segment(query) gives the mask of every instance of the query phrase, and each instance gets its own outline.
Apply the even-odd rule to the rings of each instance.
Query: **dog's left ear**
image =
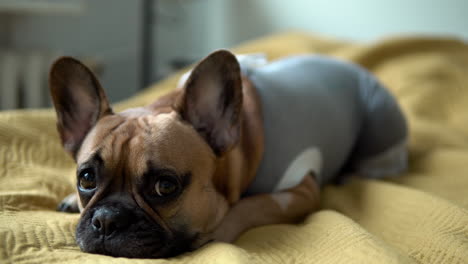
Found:
[[[219,50],[209,55],[194,68],[185,84],[184,90],[177,107],[179,112],[183,119],[189,122],[207,142],[218,156],[229,150],[233,146],[237,143],[240,135],[240,131],[242,104],[242,86],[240,68],[239,64],[235,56],[227,50]]]

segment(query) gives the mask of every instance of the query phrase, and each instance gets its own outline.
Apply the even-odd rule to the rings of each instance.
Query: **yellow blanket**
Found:
[[[288,33],[260,39],[237,48],[236,52],[265,52],[273,59],[287,55],[301,53],[322,53],[347,59],[359,63],[377,74],[398,98],[409,120],[411,132],[409,172],[397,178],[383,181],[356,179],[344,186],[328,186],[323,193],[323,209],[311,215],[301,224],[265,226],[247,232],[234,244],[212,243],[199,250],[169,260],[175,263],[468,263],[468,45],[454,39],[412,38],[388,39],[372,45],[358,45],[315,37],[299,33]],[[63,197],[74,191],[74,164],[61,148],[55,128],[55,114],[49,110],[0,112],[0,263],[166,263],[168,260],[134,260],[81,253],[74,240],[74,231],[79,215],[55,212],[56,206]],[[174,87],[177,76],[172,77],[117,105],[116,109],[149,103],[161,94]]]

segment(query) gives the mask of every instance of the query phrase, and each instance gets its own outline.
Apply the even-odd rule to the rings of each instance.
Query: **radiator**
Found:
[[[58,57],[59,53],[53,52],[27,52],[5,51],[0,51],[0,109],[35,108],[47,107],[50,103],[47,81],[48,71],[53,60]]]

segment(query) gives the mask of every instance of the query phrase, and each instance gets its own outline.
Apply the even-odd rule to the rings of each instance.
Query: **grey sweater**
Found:
[[[251,194],[278,191],[292,187],[298,184],[306,174],[312,172],[321,184],[328,183],[338,176],[348,172],[356,171],[363,176],[378,177],[400,172],[406,168],[406,149],[404,145],[407,135],[407,129],[405,120],[396,101],[382,85],[367,71],[357,65],[322,56],[300,56],[280,60],[258,67],[252,67],[241,62],[242,71],[252,80],[260,95],[264,119],[265,143],[264,155],[256,176],[246,193]]]

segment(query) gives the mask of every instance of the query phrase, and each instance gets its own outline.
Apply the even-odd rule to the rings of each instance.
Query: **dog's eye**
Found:
[[[174,182],[170,180],[164,179],[160,179],[162,180],[158,180],[155,185],[155,190],[157,195],[162,197],[167,196],[173,193],[177,190],[177,184]]]
[[[90,190],[96,188],[96,181],[94,173],[91,169],[86,169],[82,171],[81,171],[79,175],[79,184],[80,188],[86,190]]]

